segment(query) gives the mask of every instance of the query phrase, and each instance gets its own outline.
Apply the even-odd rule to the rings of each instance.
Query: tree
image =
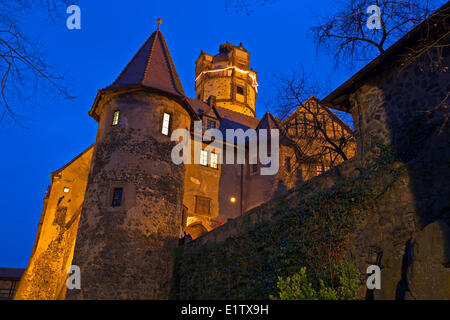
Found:
[[[64,76],[52,70],[40,45],[26,33],[26,14],[41,12],[52,21],[66,13],[66,7],[73,1],[63,0],[0,0],[0,123],[10,120],[20,125],[24,116],[19,114],[18,106],[30,107],[38,102],[37,95],[41,93],[61,95],[65,98],[71,98],[64,86]]]
[[[275,84],[277,94],[274,100],[272,108],[280,121],[281,128],[286,132],[295,154],[294,166],[299,167],[306,164],[311,166],[322,165],[324,170],[348,159],[353,155],[355,139],[351,128],[327,107],[321,106],[317,98],[311,97],[311,93],[317,93],[322,91],[320,87],[312,82],[302,69],[300,71],[292,72],[291,77],[277,76]]]
[[[391,45],[410,30],[430,15],[436,7],[435,0],[345,0],[339,5],[339,9],[334,15],[322,17],[317,25],[310,28],[311,33],[318,51],[324,51],[333,56],[336,68],[339,63],[345,63],[352,68],[359,62],[366,62],[382,53]],[[372,5],[376,5],[380,9],[379,16],[380,28],[368,27],[369,16],[378,13],[367,9]]]

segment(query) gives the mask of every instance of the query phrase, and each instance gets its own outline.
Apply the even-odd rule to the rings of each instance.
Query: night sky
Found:
[[[74,101],[44,97],[39,100],[39,105],[26,106],[21,110],[29,119],[22,122],[22,126],[2,123],[0,129],[1,156],[0,161],[0,192],[2,200],[0,218],[0,267],[26,267],[33,245],[42,209],[45,191],[50,182],[50,173],[60,168],[92,144],[95,140],[97,124],[87,113],[93,103],[97,90],[110,85],[144,42],[156,28],[156,19],[161,17],[163,21],[161,27],[185,91],[188,96],[194,97],[194,73],[195,61],[201,50],[211,54],[217,54],[219,45],[227,41],[237,45],[241,42],[251,54],[251,67],[258,72],[259,88],[257,113],[260,118],[267,109],[264,102],[269,101],[274,94],[272,84],[274,74],[285,74],[301,66],[317,80],[333,89],[349,78],[356,71],[343,68],[333,71],[331,58],[317,52],[307,29],[314,24],[318,16],[332,12],[336,5],[335,0],[297,1],[282,0],[264,5],[259,1],[247,1],[255,4],[250,15],[231,7],[225,9],[225,0],[193,1],[180,0],[176,1],[125,1],[80,1],[82,19],[81,30],[67,30],[64,18],[50,23],[37,12],[31,12],[26,29],[32,36],[38,38],[48,55],[47,60],[55,70],[65,72],[71,93],[77,97]]]

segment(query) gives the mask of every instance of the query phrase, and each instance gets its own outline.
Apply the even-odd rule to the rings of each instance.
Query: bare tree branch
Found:
[[[339,10],[332,16],[320,18],[319,22],[310,31],[318,51],[324,51],[333,56],[336,68],[340,63],[344,63],[352,69],[358,62],[367,62],[383,52],[402,36],[430,15],[436,7],[435,0],[344,0],[339,6]],[[367,21],[371,14],[367,13],[367,8],[375,3],[380,9],[380,17],[381,29],[368,29]]]
[[[349,159],[353,154],[355,141],[352,129],[341,119],[328,108],[320,105],[317,98],[310,96],[323,90],[318,85],[313,83],[301,68],[288,77],[276,76],[275,86],[278,92],[271,107],[278,118],[282,128],[289,138],[289,144],[293,149],[295,154],[294,165],[297,168],[305,165],[314,167],[320,164],[324,169],[329,168],[341,162]]]
[[[26,117],[20,114],[23,110],[30,108],[39,103],[37,98],[38,94],[43,92],[57,95],[67,99],[73,98],[65,87],[64,75],[53,71],[46,59],[47,55],[42,51],[42,46],[29,36],[26,30],[27,22],[26,15],[38,11],[53,21],[65,16],[67,6],[73,2],[66,0],[40,0],[36,1],[28,0],[0,0],[0,75],[1,79],[0,88],[0,123],[10,120],[20,125]]]

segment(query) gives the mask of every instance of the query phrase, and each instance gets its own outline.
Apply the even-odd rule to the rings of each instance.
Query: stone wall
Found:
[[[50,300],[64,298],[66,290],[67,269],[71,265],[80,216],[92,157],[93,147],[90,147],[84,152],[64,167],[52,174],[52,183],[48,194],[44,200],[44,206],[39,225],[34,247],[26,269],[22,277],[16,292],[15,299],[45,299]]]
[[[332,265],[341,261],[355,262],[361,273],[361,288],[358,293],[359,298],[374,299],[450,299],[450,185],[449,159],[450,155],[449,99],[450,81],[448,47],[442,53],[442,67],[436,67],[434,53],[427,54],[412,63],[403,65],[396,60],[379,68],[365,79],[350,95],[350,99],[358,143],[358,156],[295,188],[286,195],[258,207],[179,249],[174,288],[171,297],[181,299],[264,299],[276,294],[277,277],[290,276],[305,265],[313,276],[319,277],[328,273]],[[381,289],[373,291],[365,290],[366,268],[374,264],[381,266]]]
[[[390,151],[382,151],[372,161],[352,159],[303,184],[286,195],[265,204],[233,220],[179,249],[175,283],[172,297],[179,299],[268,299],[269,295],[276,295],[277,276],[290,276],[304,266],[315,276],[326,274],[332,265],[344,261],[355,262],[361,273],[361,284],[365,281],[365,271],[370,264],[382,265],[382,288],[373,294],[361,286],[359,298],[391,299],[412,297],[419,298],[435,297],[432,286],[420,296],[412,293],[410,286],[411,280],[420,283],[421,288],[426,287],[424,279],[407,279],[408,267],[407,257],[411,255],[412,245],[420,235],[420,219],[417,215],[407,167],[395,158]],[[450,275],[445,266],[449,259],[442,250],[445,246],[445,236],[437,236],[434,242],[423,240],[425,246],[434,245],[437,258],[430,262],[422,257],[422,265],[416,273],[420,275],[422,270],[437,269],[444,272],[429,277],[441,280],[440,298],[450,298],[443,293],[450,288],[447,284]]]
[[[177,245],[182,216],[182,201],[185,166],[173,164],[170,158],[171,151],[176,142],[170,142],[170,131],[168,136],[161,134],[161,128],[164,111],[171,114],[171,128],[190,129],[190,117],[182,105],[165,96],[142,91],[117,94],[104,98],[94,152],[76,243],[73,263],[81,268],[81,290],[69,290],[66,299],[168,299],[174,258],[174,250]],[[117,207],[112,207],[112,195],[114,188],[123,188],[122,204]],[[120,109],[119,125],[112,127],[113,112]]]

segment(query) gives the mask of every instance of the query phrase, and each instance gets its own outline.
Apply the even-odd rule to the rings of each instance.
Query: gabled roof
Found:
[[[277,121],[273,115],[269,112],[266,112],[266,113],[258,124],[256,129],[265,129],[269,130],[274,129],[279,129],[280,131],[280,127]]]
[[[121,87],[125,87],[139,84],[151,88],[158,89],[176,95],[184,97],[185,95],[179,78],[163,35],[159,30],[155,30],[151,35],[120,74],[113,84],[104,89],[113,89]]]
[[[317,104],[319,108],[323,109],[326,113],[327,112],[330,117],[349,133],[353,133],[353,129],[337,115],[333,112],[330,108],[323,104],[323,102],[319,100],[316,96],[312,95],[312,96],[308,98],[304,103],[303,101],[303,105],[305,105],[309,103],[313,103]],[[300,106],[290,114],[287,118],[282,121],[283,124],[289,123],[296,115],[297,113],[302,112],[302,107]],[[333,108],[335,107],[333,106],[329,106]]]

